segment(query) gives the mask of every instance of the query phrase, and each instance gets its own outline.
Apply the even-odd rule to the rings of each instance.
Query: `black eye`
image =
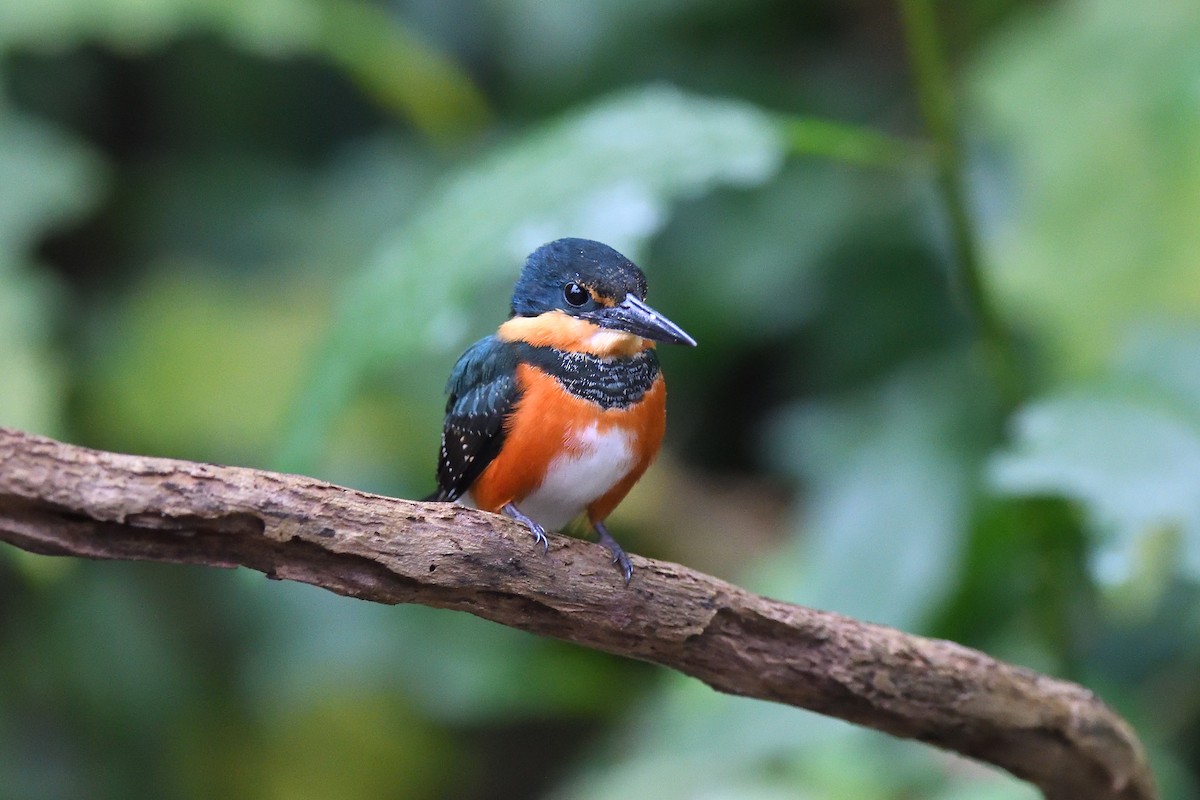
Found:
[[[570,282],[564,288],[564,297],[567,303],[572,306],[578,308],[584,306],[590,298],[589,292],[576,282]]]

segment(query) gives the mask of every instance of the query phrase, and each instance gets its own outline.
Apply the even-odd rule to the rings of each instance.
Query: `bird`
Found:
[[[509,316],[494,333],[469,346],[454,365],[445,389],[447,400],[436,475],[438,490],[426,500],[450,502],[467,496],[478,509],[504,514],[526,526],[545,553],[548,549],[547,529],[558,530],[583,513],[629,585],[633,565],[604,522],[655,459],[666,429],[666,387],[654,345],[660,342],[696,347],[696,340],[645,302],[648,281],[639,267],[612,247],[590,239],[562,238],[538,247],[526,259],[514,287]]]

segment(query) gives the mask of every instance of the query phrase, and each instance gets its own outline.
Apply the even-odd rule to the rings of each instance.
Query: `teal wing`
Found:
[[[519,362],[516,348],[493,335],[474,343],[458,360],[447,383],[448,398],[437,471],[438,491],[428,499],[444,501],[456,500],[469,489],[480,474],[499,452],[505,436],[505,423],[521,394],[516,379],[516,368]]]

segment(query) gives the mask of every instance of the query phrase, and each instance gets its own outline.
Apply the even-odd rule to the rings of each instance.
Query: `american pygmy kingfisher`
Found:
[[[453,501],[467,493],[479,509],[506,514],[526,525],[545,551],[548,547],[545,528],[559,529],[583,512],[629,583],[633,569],[628,557],[603,523],[655,458],[664,435],[666,390],[653,342],[695,345],[694,339],[644,302],[648,286],[643,271],[613,248],[592,240],[566,238],[541,246],[528,257],[514,288],[510,316],[495,333],[471,345],[457,361],[446,387],[448,397],[437,472],[438,490],[429,500]]]

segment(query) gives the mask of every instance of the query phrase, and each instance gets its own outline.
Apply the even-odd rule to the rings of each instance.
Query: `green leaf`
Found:
[[[504,318],[511,283],[527,253],[543,242],[568,234],[604,240],[636,259],[649,236],[663,224],[671,201],[700,194],[719,184],[756,185],[776,174],[785,150],[777,127],[761,111],[741,103],[695,97],[665,86],[621,93],[522,135],[447,180],[432,196],[427,207],[396,234],[350,286],[306,391],[302,394],[282,459],[286,469],[299,469],[311,459],[326,431],[365,377],[432,351],[447,355],[487,328],[469,316],[468,300],[489,290],[492,322]]]
[[[0,187],[0,243],[0,269],[18,259],[28,258],[29,252],[47,229],[64,222],[86,210],[95,199],[104,176],[102,165],[90,150],[58,129],[9,108],[0,95]]]
[[[78,45],[91,40],[100,40],[119,50],[134,52],[158,46],[188,30],[214,30],[228,35],[245,45],[264,52],[283,53],[302,47],[316,38],[321,24],[321,3],[311,0],[267,0],[257,3],[240,3],[227,0],[54,0],[40,4],[0,3],[0,50],[18,47],[55,48]]]
[[[804,510],[801,552],[789,566],[804,576],[801,581],[793,574],[787,596],[795,601],[906,629],[915,629],[954,582],[960,547],[966,533],[978,466],[984,455],[993,403],[985,381],[961,355],[910,366],[871,391],[840,403],[804,406],[794,412],[777,441],[785,448],[778,457],[806,478],[811,490]]]
[[[247,576],[247,589],[266,610],[264,618],[275,620],[274,632],[246,671],[250,694],[265,713],[275,714],[304,705],[309,699],[339,687],[347,674],[355,674],[358,691],[385,693],[400,688],[427,717],[446,724],[479,725],[558,715],[605,717],[620,707],[604,689],[620,683],[634,692],[630,679],[638,673],[639,665],[500,626],[469,615],[417,606],[400,608],[331,602],[326,595],[306,587],[266,587],[258,576]],[[326,638],[315,640],[304,632],[317,628],[329,632]]]
[[[1200,427],[1171,408],[1159,406],[1145,399],[1107,392],[1081,392],[1045,398],[1024,408],[1016,418],[1014,448],[994,461],[992,476],[996,488],[1013,495],[1055,494],[1080,502],[1094,530],[1125,556],[1133,556],[1133,547],[1145,536],[1158,531],[1175,530],[1191,541],[1200,541]],[[1129,577],[1124,569],[1114,574],[1115,563],[1105,560],[1099,576],[1111,582]],[[1193,574],[1200,575],[1200,554],[1192,552],[1184,564]]]
[[[377,5],[340,1],[322,4],[323,24],[313,46],[349,72],[382,106],[408,115],[417,127],[436,137],[455,136],[476,132],[488,119],[488,108],[483,95],[459,66],[398,21],[386,8]]]
[[[924,164],[930,159],[928,149],[923,143],[895,138],[881,132],[855,125],[809,117],[780,118],[787,137],[790,152],[797,155],[821,156],[838,161],[874,166],[898,166]]]
[[[237,463],[262,464],[268,444],[277,433],[288,402],[288,387],[295,385],[315,333],[312,319],[321,311],[321,294],[297,280],[293,286],[276,281],[221,278],[210,266],[173,264],[175,270],[161,270],[137,286],[114,320],[100,330],[89,361],[79,411],[90,432],[108,448],[141,452],[164,452],[202,460],[227,459]]]
[[[61,423],[65,376],[61,361],[50,345],[55,293],[51,283],[39,275],[12,267],[5,267],[0,261],[0,340],[5,344],[0,349],[0,425],[51,435],[58,433]]]
[[[1182,555],[1173,568],[1152,570],[1160,583],[1176,569],[1200,579],[1200,389],[1195,378],[1200,341],[1200,330],[1143,330],[1123,352],[1105,382],[1055,393],[1028,404],[1015,418],[1012,445],[991,462],[991,481],[998,490],[1012,495],[1056,495],[1072,499],[1082,507],[1097,544],[1093,566],[1098,578],[1110,585],[1124,583],[1154,564],[1170,563],[1175,559],[1161,555],[1164,544]]]
[[[1124,0],[1083,0],[1042,6],[1022,25],[1014,25],[991,49],[974,76],[973,95],[987,134],[997,140],[1006,168],[1009,207],[989,224],[988,261],[994,268],[990,277],[1008,315],[1032,329],[1046,344],[1060,372],[1081,374],[1100,367],[1131,325],[1154,313],[1200,316],[1200,270],[1196,269],[1200,238],[1200,72],[1196,43],[1200,38],[1200,5],[1191,0],[1162,0],[1152,11]]]
[[[142,52],[197,30],[216,33],[248,51],[270,58],[305,53],[320,54],[347,71],[384,107],[407,115],[419,129],[434,137],[474,132],[488,119],[486,101],[465,72],[458,65],[407,27],[397,16],[372,3],[349,0],[259,0],[247,3],[236,0],[52,0],[44,3],[0,3],[0,50],[29,47],[54,50],[98,40],[122,52]]]
[[[1113,373],[1143,386],[1161,396],[1174,398],[1190,409],[1200,409],[1200,327],[1161,323],[1143,325],[1133,331],[1124,344],[1115,354]]]
[[[0,187],[0,271],[0,385],[0,424],[50,434],[58,432],[62,410],[64,375],[60,361],[51,344],[55,312],[63,303],[52,280],[33,267],[32,250],[47,230],[82,212],[96,197],[102,174],[99,162],[90,151],[53,128],[9,110],[0,97]]]

